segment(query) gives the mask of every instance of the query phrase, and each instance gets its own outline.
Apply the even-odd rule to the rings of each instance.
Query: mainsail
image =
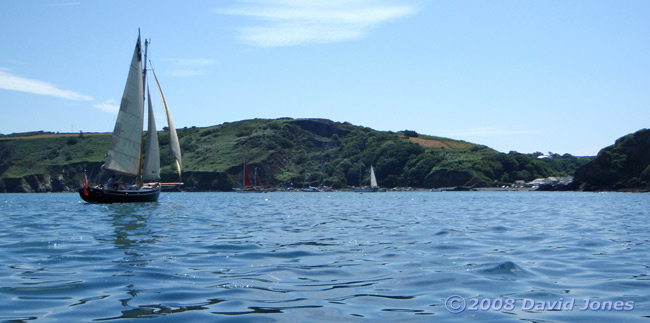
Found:
[[[144,162],[142,176],[142,181],[156,181],[160,180],[160,157],[158,140],[156,127],[153,109],[151,101],[150,92],[147,85],[148,111],[148,124],[147,139],[145,143],[145,149]]]
[[[178,136],[169,110],[164,96],[154,70],[153,74],[156,81],[161,98],[162,103],[165,111],[168,124],[169,134],[169,141],[170,151],[176,160],[176,164],[179,176],[181,176],[181,168],[182,164],[181,153]]]
[[[373,168],[371,164],[370,171],[370,186],[373,188],[378,187],[377,181],[376,178]]]
[[[142,144],[143,120],[144,103],[142,70],[141,61],[141,55],[140,36],[139,36],[133,56],[129,72],[111,142],[107,155],[105,163],[105,169],[128,175],[136,176],[140,175]]]
[[[262,185],[260,176],[257,171],[257,166],[255,169],[255,177],[254,186],[257,187],[261,187]]]
[[[246,160],[244,158],[244,171],[243,184],[243,188],[245,188],[252,187],[253,185],[250,178],[248,167]]]

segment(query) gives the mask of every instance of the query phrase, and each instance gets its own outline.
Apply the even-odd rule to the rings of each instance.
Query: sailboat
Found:
[[[162,187],[182,185],[181,181],[174,183],[160,183],[160,156],[159,147],[151,97],[146,77],[147,70],[146,66],[149,41],[145,39],[144,68],[141,47],[141,39],[139,34],[132,58],[128,76],[107,155],[103,166],[103,170],[135,178],[135,183],[130,185],[110,182],[114,185],[97,185],[93,187],[88,187],[88,181],[86,176],[82,186],[79,190],[79,194],[84,201],[94,203],[149,202],[157,201]],[[153,73],[168,122],[170,150],[175,159],[180,180],[181,174],[181,153],[178,137],[163,93],[154,71]],[[145,89],[147,94],[148,122],[148,129],[145,143],[143,132],[145,97]]]
[[[303,187],[302,191],[305,192],[321,192],[321,190],[319,188],[309,185],[308,188],[304,188],[304,184],[303,183]],[[310,174],[308,173],[306,177],[307,178],[306,182],[310,184]]]
[[[262,188],[261,179],[257,171],[257,168],[254,169],[254,181],[251,181],[247,162],[245,157],[244,159],[244,167],[243,172],[242,187],[234,191],[241,193],[259,193],[263,192]]]
[[[370,187],[362,187],[354,189],[354,192],[385,192],[387,191],[383,188],[379,187],[377,181],[372,164],[370,167]]]

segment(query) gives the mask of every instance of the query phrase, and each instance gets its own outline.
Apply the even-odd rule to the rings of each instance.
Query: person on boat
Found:
[[[118,189],[118,185],[115,181],[116,176],[114,175],[112,175],[111,179],[110,177],[107,183],[107,187],[111,189],[117,190]]]

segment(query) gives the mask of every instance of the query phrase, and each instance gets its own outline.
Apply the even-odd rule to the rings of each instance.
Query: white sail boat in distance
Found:
[[[145,51],[143,60],[141,48],[141,39],[139,34],[131,62],[128,75],[117,118],[103,170],[110,172],[114,175],[119,174],[134,178],[134,183],[129,185],[113,182],[109,185],[97,185],[93,187],[88,187],[88,183],[85,179],[83,187],[79,189],[79,194],[84,201],[95,203],[148,202],[157,201],[162,185],[179,185],[183,183],[160,183],[160,161],[159,146],[152,105],[146,77],[147,70],[146,66],[149,41],[145,39]],[[169,125],[170,149],[172,154],[175,158],[180,180],[181,170],[181,153],[176,131],[158,80],[154,72],[154,77],[159,90]],[[148,110],[148,132],[147,141],[143,142],[143,132],[145,97],[145,89],[147,94]]]
[[[374,170],[373,166],[371,164],[370,169],[370,187],[362,187],[354,189],[354,192],[385,192],[387,191],[383,188],[379,187],[377,181]]]

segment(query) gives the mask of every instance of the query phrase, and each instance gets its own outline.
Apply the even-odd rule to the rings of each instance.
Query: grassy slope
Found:
[[[492,185],[512,182],[516,179],[530,180],[538,176],[559,175],[560,171],[528,155],[506,155],[484,146],[451,139],[431,136],[406,137],[403,133],[381,132],[368,128],[318,119],[286,119],[262,119],[247,120],[203,128],[186,128],[178,130],[183,156],[183,173],[220,174],[220,187],[228,187],[222,181],[229,181],[234,187],[240,181],[242,161],[246,157],[251,167],[258,167],[264,183],[271,185],[283,185],[291,182],[296,186],[325,184],[340,187],[359,184],[360,159],[364,164],[362,184],[367,182],[367,167],[374,165],[381,185],[431,187],[439,183],[466,182],[471,185]],[[61,166],[84,162],[102,163],[110,141],[110,134],[53,134],[37,132],[0,137],[0,177],[18,177],[45,173],[50,166]],[[175,173],[172,156],[168,152],[168,134],[160,131],[162,174],[170,176]]]
[[[10,139],[0,140],[0,170],[3,177],[21,177],[26,175],[43,174],[49,166],[58,166],[87,161],[98,162],[103,160],[110,141],[110,134],[100,134],[89,136],[85,135],[81,139],[78,134],[73,135],[67,134],[58,135],[39,136],[23,136]]]

